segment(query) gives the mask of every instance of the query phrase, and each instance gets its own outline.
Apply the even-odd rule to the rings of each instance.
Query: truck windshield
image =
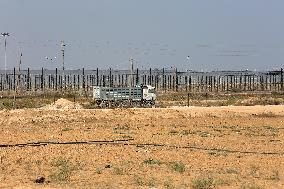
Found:
[[[149,93],[155,93],[155,89],[149,89]]]

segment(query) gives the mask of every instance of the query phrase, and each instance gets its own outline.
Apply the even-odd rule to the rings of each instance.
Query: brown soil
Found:
[[[5,111],[0,111],[0,188],[161,188],[203,188],[244,188],[284,188],[284,106],[216,107],[182,107],[143,109],[120,109],[92,110],[65,108],[66,102],[58,109],[28,109]],[[38,177],[45,177],[43,183],[34,183]]]

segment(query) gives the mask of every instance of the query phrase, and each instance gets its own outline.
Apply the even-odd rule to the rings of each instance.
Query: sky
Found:
[[[179,70],[214,71],[219,70],[255,70],[259,71],[277,69],[284,67],[284,0],[160,0],[14,0],[0,0],[0,33],[9,31],[10,35],[7,39],[7,69],[17,68],[22,53],[22,68],[40,69],[42,67],[49,69],[62,68],[62,55],[60,43],[63,39],[66,44],[65,51],[65,69],[79,69],[83,68],[90,69],[106,69],[110,68],[117,69],[130,69],[129,59],[134,58],[134,66],[141,69],[156,68],[162,68],[171,69],[175,67]],[[4,37],[0,37],[0,69],[4,70],[5,60]]]

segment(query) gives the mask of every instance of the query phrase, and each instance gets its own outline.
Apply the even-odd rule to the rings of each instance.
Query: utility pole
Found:
[[[130,96],[130,100],[132,98],[132,94],[130,93],[132,93],[132,89],[133,75],[133,63],[134,59],[131,57],[129,60],[131,68],[130,66],[130,73],[131,71],[130,76],[130,92],[129,90],[130,94],[129,93]]]
[[[20,67],[22,63],[22,56],[23,56],[21,52],[20,57],[18,68],[18,88],[21,89],[21,87],[20,84],[21,86],[20,79],[21,75],[21,71]]]
[[[281,74],[280,77],[281,82],[280,80],[281,84],[281,91],[283,91],[284,90],[284,86],[283,75],[283,68],[281,68],[280,73]]]
[[[10,34],[8,33],[2,33],[0,34],[4,37],[5,43],[4,41],[5,45],[5,79],[6,77],[7,64],[6,61],[6,54],[7,42],[6,41],[8,36],[10,36]]]
[[[22,56],[23,56],[21,52],[20,57],[18,68],[19,73],[20,73],[20,69],[21,71],[20,67],[22,63]]]
[[[64,72],[65,68],[64,65],[65,47],[67,45],[63,42],[65,41],[61,41],[61,45],[62,57],[62,78],[63,84],[62,82],[63,86],[65,82],[64,79]]]
[[[134,86],[133,78],[134,64],[134,60],[135,59],[131,58],[131,85]]]

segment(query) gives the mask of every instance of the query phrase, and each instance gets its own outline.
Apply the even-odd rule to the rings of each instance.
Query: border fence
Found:
[[[92,90],[92,86],[126,87],[130,85],[140,85],[142,84],[155,86],[158,91],[175,91],[198,92],[202,93],[207,92],[244,92],[249,91],[256,92],[261,91],[265,92],[284,91],[283,69],[272,71],[263,72],[243,71],[224,71],[202,72],[186,71],[188,72],[180,72],[176,69],[171,70],[165,69],[156,69],[142,70],[136,69],[131,71],[129,70],[115,70],[111,69],[107,70],[85,70],[84,68],[79,70],[47,70],[43,68],[40,70],[18,70],[15,68],[12,70],[7,70],[5,73],[1,72],[0,79],[0,92],[17,92],[17,94],[27,94],[33,92],[37,93],[73,91],[76,92],[87,92]]]

